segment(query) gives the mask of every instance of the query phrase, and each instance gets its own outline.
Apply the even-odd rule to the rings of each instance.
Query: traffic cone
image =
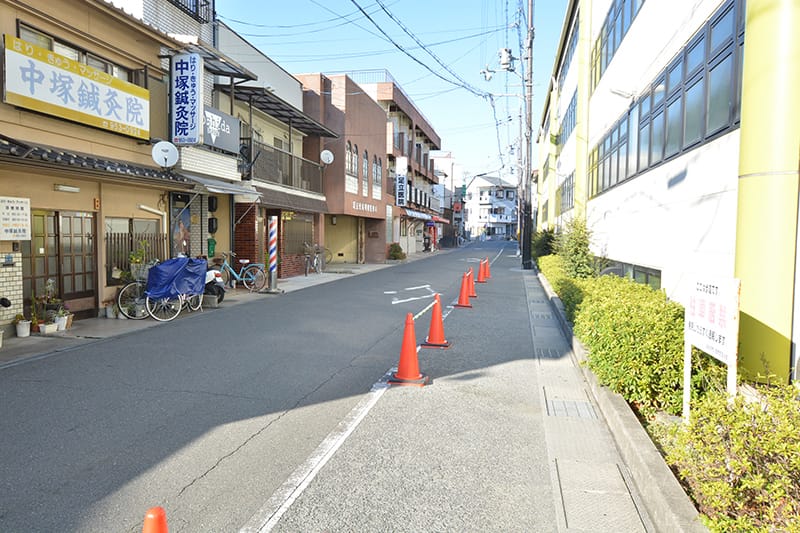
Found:
[[[440,298],[438,292],[434,298],[434,306],[433,304],[429,333],[427,339],[421,346],[425,348],[449,348],[451,343],[446,340],[444,336],[443,325],[443,321]]]
[[[414,328],[414,321],[412,313],[408,313],[406,318],[404,335],[401,350],[400,358],[397,372],[393,373],[388,383],[394,385],[404,385],[423,386],[428,383],[429,379],[426,375],[420,373],[417,355],[417,347]]]
[[[477,277],[476,282],[479,283],[486,283],[485,272],[485,264],[483,260],[481,260],[479,264],[478,274]]]
[[[491,278],[490,268],[490,264],[488,256],[487,255],[485,262],[486,260],[485,271],[485,276],[486,280],[492,279]]]
[[[470,267],[468,275],[469,281],[469,285],[468,287],[470,291],[468,297],[477,298],[477,294],[475,288],[475,277],[474,272],[472,267]]]
[[[168,528],[165,510],[161,507],[153,507],[148,510],[145,517],[143,525],[142,533],[168,533]]]
[[[469,300],[469,291],[468,286],[469,282],[468,277],[468,273],[463,273],[462,280],[458,302],[454,306],[456,307],[469,308],[473,307]]]

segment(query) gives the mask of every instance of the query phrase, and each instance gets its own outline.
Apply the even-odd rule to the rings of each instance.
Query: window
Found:
[[[666,116],[666,131],[665,152],[664,157],[667,158],[678,153],[681,147],[682,133],[682,122],[681,105],[682,101],[679,97],[667,105]]]
[[[640,97],[589,153],[588,172],[590,195],[597,195],[616,183],[659,164],[664,160],[685,152],[711,140],[716,136],[738,127],[740,119],[744,30],[744,0],[728,0],[706,24],[700,28],[682,49],[641,93]]]
[[[367,150],[365,150],[363,154],[362,173],[362,196],[368,196],[369,192],[369,159]]]
[[[707,105],[708,110],[706,127],[707,134],[711,134],[719,130],[728,124],[730,120],[730,112],[733,96],[733,82],[732,78],[733,68],[733,57],[731,53],[716,65],[709,70],[709,85]]]
[[[350,142],[351,141],[347,141],[346,146],[345,169],[346,173],[353,174],[352,165],[352,160],[351,156],[352,146]]]
[[[598,37],[594,44],[591,53],[592,72],[590,78],[592,83],[591,87],[592,91],[596,87],[608,65],[619,47],[632,22],[638,13],[645,0],[613,0]]]
[[[685,100],[684,115],[684,146],[688,147],[701,139],[703,135],[703,113],[704,78],[699,78],[691,86],[686,89],[684,100]]]
[[[72,46],[66,43],[59,41],[52,37],[27,26],[19,25],[19,38],[37,46],[46,49],[73,60],[87,65],[125,81],[133,82],[134,78],[131,70],[101,58],[95,55]]]

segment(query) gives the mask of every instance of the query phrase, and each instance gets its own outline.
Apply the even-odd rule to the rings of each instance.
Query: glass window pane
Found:
[[[669,104],[667,108],[666,125],[665,157],[671,156],[679,152],[681,147],[682,128],[681,99],[677,98],[676,100]]]
[[[619,153],[615,150],[612,154],[610,158],[610,177],[609,181],[611,186],[612,186],[618,183],[618,171]]]
[[[709,71],[709,85],[707,109],[707,134],[710,134],[729,124],[733,90],[732,76],[733,66],[733,56],[731,54]]]
[[[618,181],[624,181],[628,176],[627,170],[628,156],[628,152],[627,143],[622,143],[619,148],[619,162]]]
[[[683,65],[681,61],[677,61],[679,62],[673,66],[668,73],[667,82],[667,88],[668,94],[672,94],[682,83],[682,67]]]
[[[659,162],[662,158],[663,154],[664,136],[664,113],[662,112],[654,116],[652,124],[651,160],[650,158],[651,164]]]
[[[61,238],[62,253],[67,254],[71,254],[72,252],[72,237],[68,236],[66,236]]]
[[[35,30],[22,26],[19,27],[19,33],[20,39],[44,49],[51,50],[52,48],[52,39],[49,37]]]
[[[640,117],[643,122],[647,119],[650,111],[650,95],[649,91],[642,95],[640,106]]]
[[[649,167],[649,151],[650,145],[649,141],[650,133],[650,125],[648,124],[641,128],[639,139],[639,155],[638,168],[640,171]]]
[[[705,63],[705,38],[701,37],[687,52],[686,61],[686,71],[688,76],[694,72],[699,67]]]
[[[665,78],[661,77],[655,82],[653,90],[653,108],[657,107],[664,99],[666,92]]]
[[[701,78],[687,89],[685,94],[684,123],[684,146],[688,146],[698,141],[702,138],[703,115],[703,99],[704,79]]]
[[[80,56],[77,50],[62,43],[54,42],[53,45],[53,51],[61,55],[69,58],[75,61],[79,61]]]
[[[628,169],[628,173],[626,177],[629,177],[634,174],[637,170],[638,140],[638,134],[639,130],[637,126],[638,122],[638,106],[634,106],[631,111],[630,118],[631,127],[629,128],[628,137],[629,154]]]
[[[62,276],[62,285],[63,293],[68,294],[74,292],[73,290],[72,283],[72,276]]]
[[[66,257],[62,262],[62,274],[72,274],[73,270],[72,267],[72,258],[70,257]]]
[[[72,220],[69,216],[65,216],[61,218],[61,232],[65,234],[71,234],[72,232]]]
[[[713,51],[733,37],[734,29],[734,9],[730,8],[716,23],[711,26],[710,31],[710,45],[711,51]]]

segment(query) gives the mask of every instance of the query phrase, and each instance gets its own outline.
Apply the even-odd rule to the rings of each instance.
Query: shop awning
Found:
[[[178,174],[199,185],[203,189],[208,192],[220,194],[231,194],[252,195],[261,196],[262,193],[253,188],[249,188],[245,186],[210,177],[204,177],[182,172]]]
[[[434,215],[433,214],[432,218],[435,222],[447,224],[450,224],[450,221],[441,217]]]
[[[424,220],[430,220],[432,219],[431,215],[417,211],[406,208],[402,208],[401,214],[408,217],[413,218]]]
[[[291,211],[311,213],[327,213],[329,212],[326,200],[322,197],[309,194],[293,193],[286,190],[279,190],[276,188],[259,186],[260,184],[256,182],[256,187],[261,192],[260,204],[265,207]]]

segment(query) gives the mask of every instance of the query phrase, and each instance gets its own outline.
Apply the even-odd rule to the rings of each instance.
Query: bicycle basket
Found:
[[[147,281],[148,277],[148,273],[151,265],[147,263],[133,263],[129,265],[132,278],[137,281]]]

